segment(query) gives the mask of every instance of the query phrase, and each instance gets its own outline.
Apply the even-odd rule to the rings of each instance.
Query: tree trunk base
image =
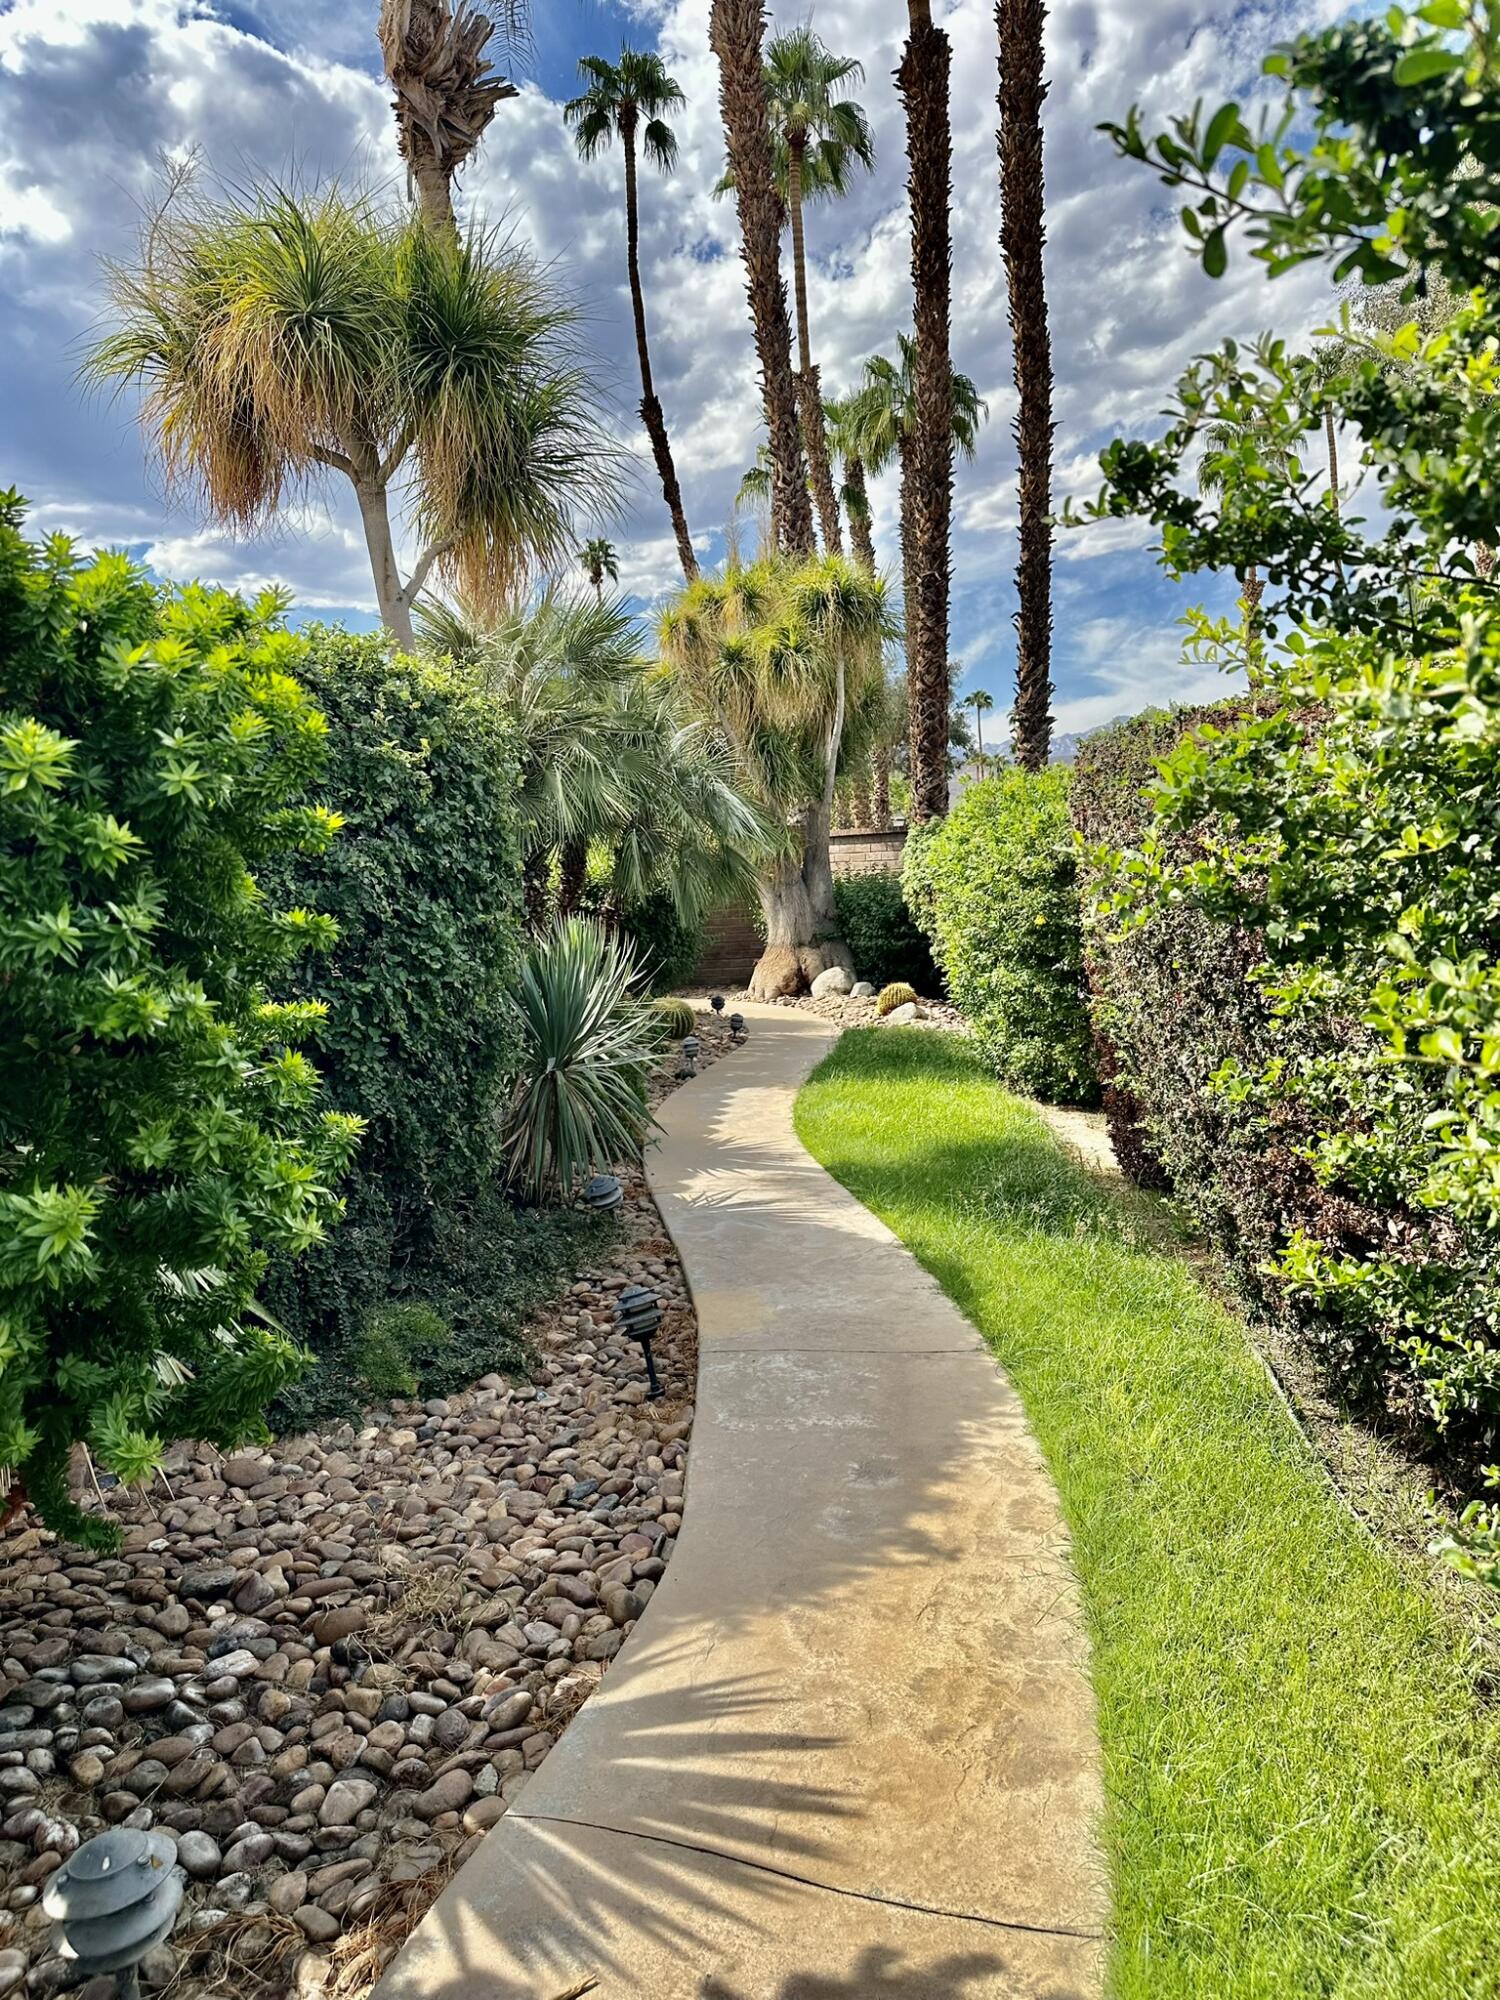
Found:
[[[851,953],[842,940],[832,939],[819,944],[799,946],[783,945],[767,946],[752,972],[747,991],[752,999],[766,1001],[799,995],[809,990],[813,981],[822,971],[838,965],[851,972],[855,970]]]

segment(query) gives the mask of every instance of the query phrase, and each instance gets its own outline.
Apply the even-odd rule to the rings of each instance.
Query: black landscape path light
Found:
[[[736,1044],[742,1044],[747,1037],[747,1029],[745,1019],[742,1014],[736,1012],[730,1015],[729,1022],[732,1040]]]
[[[612,1174],[604,1173],[593,1176],[583,1188],[580,1198],[583,1207],[597,1213],[609,1212],[619,1207],[623,1199],[623,1189],[620,1179]]]
[[[696,1059],[700,1051],[701,1044],[697,1036],[690,1033],[682,1039],[681,1050],[683,1058],[683,1066],[677,1073],[679,1080],[691,1078],[696,1075]]]
[[[620,1330],[640,1344],[644,1355],[648,1380],[648,1394],[651,1399],[658,1399],[664,1393],[655,1371],[652,1344],[654,1334],[660,1327],[662,1315],[658,1297],[644,1286],[626,1286],[618,1295],[615,1304],[615,1317]]]
[[[43,1896],[43,1910],[61,1926],[63,1957],[76,1960],[84,1975],[115,1973],[120,2000],[138,2000],[140,1960],[169,1935],[183,1900],[184,1877],[176,1865],[176,1843],[163,1832],[114,1827],[81,1845],[52,1875]]]
[[[723,995],[716,993],[710,996],[710,1005],[713,1012],[717,1015],[722,1013],[726,1003]]]

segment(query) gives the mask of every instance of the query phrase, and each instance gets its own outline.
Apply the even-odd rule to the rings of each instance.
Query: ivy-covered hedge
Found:
[[[1055,765],[1035,774],[1015,766],[966,789],[947,817],[908,842],[902,874],[908,905],[926,929],[953,1003],[967,1016],[986,1055],[1006,1082],[1047,1099],[1088,1103],[1097,1098],[1097,1080],[1085,996],[1075,848],[1068,815],[1069,768]]]
[[[852,954],[858,976],[881,986],[895,982],[910,984],[923,997],[937,997],[942,983],[927,940],[907,908],[900,875],[893,871],[880,871],[836,879],[835,898],[840,930]]]
[[[571,1218],[517,1211],[499,1187],[498,1099],[517,1050],[510,989],[521,940],[521,862],[514,744],[498,707],[460,671],[389,654],[384,640],[330,629],[312,631],[296,672],[328,720],[325,793],[344,816],[345,830],[325,855],[284,863],[267,885],[327,912],[340,928],[335,949],[300,973],[300,990],[330,1009],[318,1056],[331,1099],[368,1122],[347,1197],[347,1224],[325,1248],[274,1273],[272,1308],[319,1355],[319,1364],[285,1400],[282,1421],[303,1422],[351,1407],[369,1374],[367,1348],[386,1339],[388,1301],[430,1304],[443,1324],[408,1314],[409,1324],[435,1329],[408,1358],[425,1386],[438,1387],[497,1365],[523,1312],[560,1276],[577,1223]]]

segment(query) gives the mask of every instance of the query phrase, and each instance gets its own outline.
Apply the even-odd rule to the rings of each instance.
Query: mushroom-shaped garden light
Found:
[[[631,1285],[620,1291],[615,1304],[615,1317],[620,1330],[640,1344],[645,1358],[650,1398],[659,1398],[663,1392],[654,1367],[652,1340],[661,1323],[661,1309],[658,1297],[644,1286]]]
[[[120,2000],[135,2000],[139,1992],[138,1967],[143,1957],[170,1933],[183,1899],[184,1877],[176,1865],[176,1844],[167,1834],[118,1826],[84,1843],[52,1874],[43,1896],[43,1909],[61,1927],[63,1957],[74,1959],[86,1975],[115,1973]]]

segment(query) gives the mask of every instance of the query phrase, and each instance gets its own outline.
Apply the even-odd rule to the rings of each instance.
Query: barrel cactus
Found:
[[[884,987],[879,994],[876,1002],[878,1014],[883,1018],[901,1006],[916,1002],[919,996],[911,986],[904,982],[894,982]]]
[[[665,997],[651,1002],[651,1010],[662,1023],[665,1032],[671,1039],[680,1039],[693,1032],[696,1022],[696,1014],[693,1007],[687,1000],[677,997]]]

